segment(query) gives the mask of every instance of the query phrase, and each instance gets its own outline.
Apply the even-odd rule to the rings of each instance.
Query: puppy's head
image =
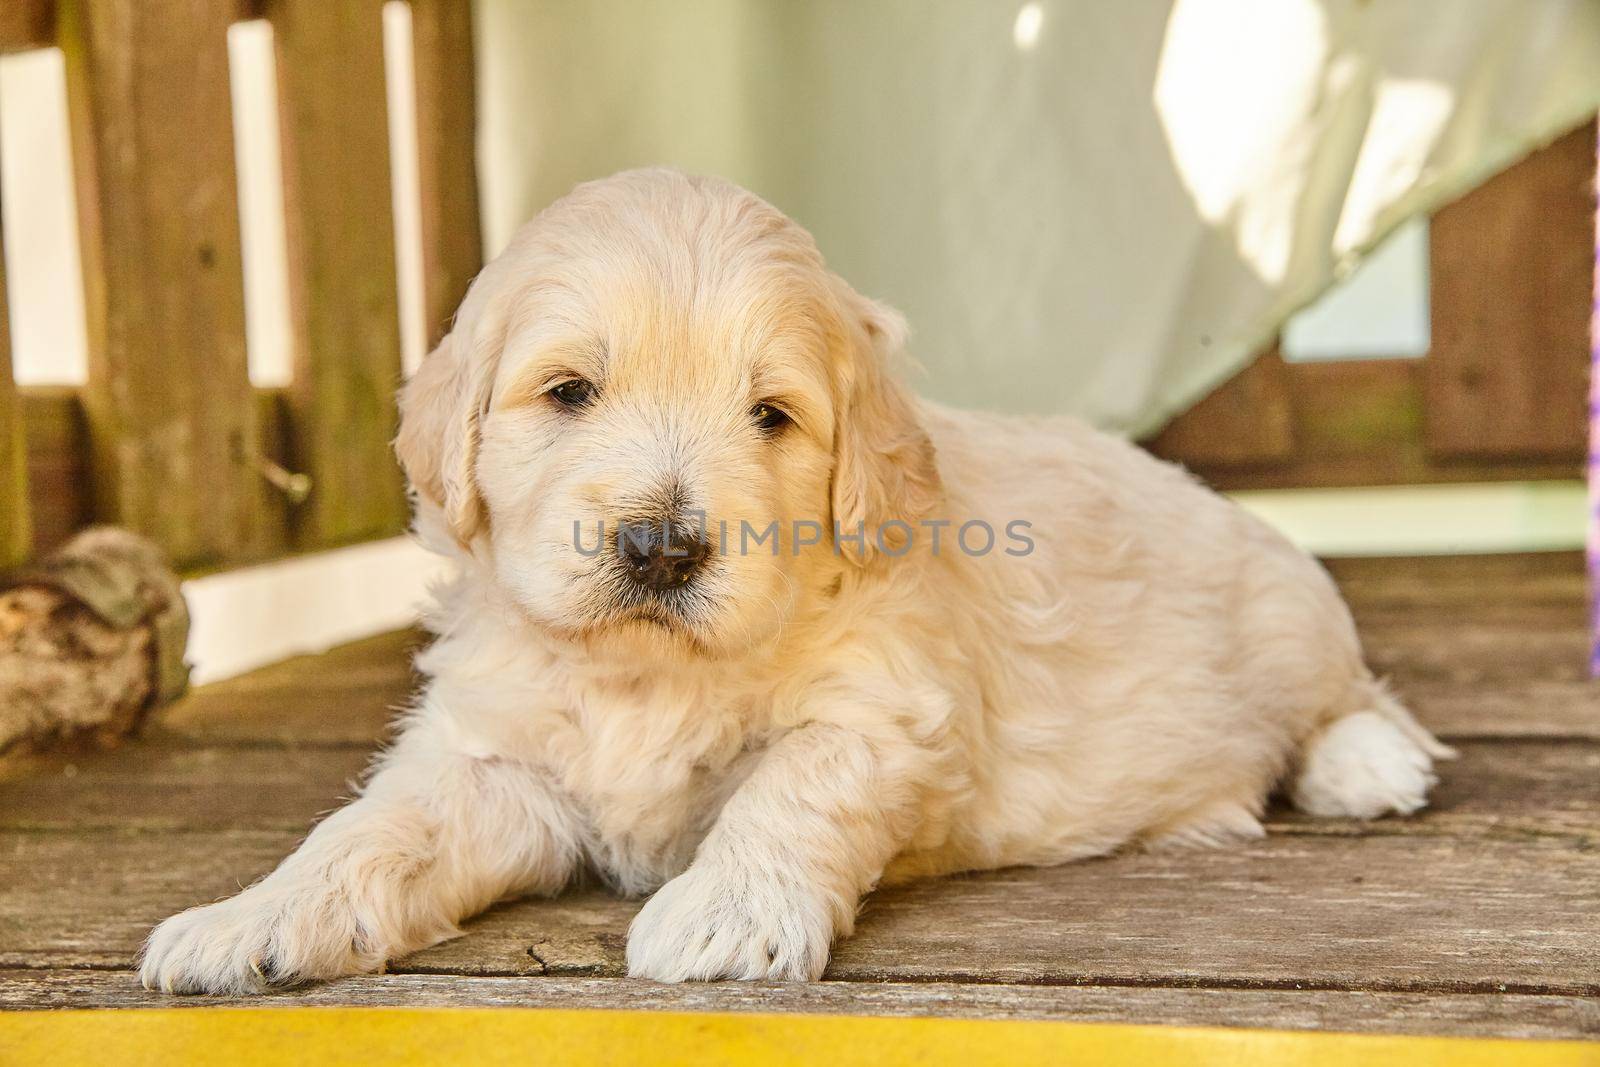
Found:
[[[940,492],[931,449],[909,399],[887,370],[905,335],[898,314],[864,299],[827,271],[810,235],[760,198],[724,182],[650,169],[583,185],[532,221],[475,281],[448,336],[403,390],[398,452],[418,495],[420,526],[439,528],[488,565],[530,618],[550,631],[576,639],[727,656],[772,638],[801,603],[845,567],[880,565],[873,535],[890,519],[914,524]],[[836,552],[835,529],[852,536],[865,526],[864,546],[852,539]]]

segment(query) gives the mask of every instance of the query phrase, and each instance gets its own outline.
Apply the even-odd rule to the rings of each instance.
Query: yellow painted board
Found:
[[[889,1065],[1072,1064],[1076,1067],[1183,1064],[1195,1067],[1292,1067],[1347,1064],[1367,1067],[1600,1067],[1600,1044],[1047,1022],[530,1009],[284,1008],[219,1008],[208,1010],[164,1009],[28,1012],[0,1015],[0,1065],[103,1065],[321,1065],[524,1064],[529,1063],[695,1065]]]

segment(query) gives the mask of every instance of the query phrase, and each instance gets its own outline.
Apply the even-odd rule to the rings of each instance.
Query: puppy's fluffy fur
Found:
[[[399,453],[418,495],[418,532],[462,567],[428,616],[437,639],[418,661],[428,683],[358,799],[320,824],[279,869],[235,897],[170,918],[148,940],[142,980],[160,990],[230,993],[363,971],[456,934],[458,921],[507,896],[557,892],[588,869],[626,893],[650,894],[628,935],[629,973],[662,980],[819,977],[835,938],[849,933],[861,896],[881,881],[1006,865],[1059,863],[1132,845],[1211,845],[1259,835],[1263,799],[1279,783],[1310,813],[1368,817],[1422,806],[1435,757],[1447,754],[1365,669],[1350,618],[1325,572],[1281,538],[1177,469],[1069,419],[1033,421],[959,412],[914,400],[891,375],[905,334],[900,318],[828,273],[809,235],[762,200],[727,183],[652,169],[585,185],[540,215],[474,283],[450,334],[404,390]],[[719,548],[684,588],[653,594],[631,585],[617,552],[583,553],[572,531],[690,509],[733,527],[780,522],[781,550]],[[954,537],[970,519],[1030,522],[1031,555],[965,552]],[[869,531],[866,543],[803,545],[794,522]],[[579,379],[593,385],[582,404],[562,404],[550,390]],[[788,425],[762,427],[760,403],[787,413]]]

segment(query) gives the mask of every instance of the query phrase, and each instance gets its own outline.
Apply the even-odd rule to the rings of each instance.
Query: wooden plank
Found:
[[[91,521],[94,501],[91,479],[87,422],[79,392],[69,387],[31,387],[20,391],[20,407],[25,432],[33,543],[40,555],[62,544]]]
[[[990,981],[1107,984],[1214,984],[1449,992],[1515,990],[1586,995],[1600,993],[1593,946],[1600,937],[1600,856],[1565,842],[1405,837],[1277,836],[1247,847],[1180,854],[1132,854],[1049,869],[999,871],[881,890],[866,901],[855,936],[838,945],[827,976],[850,981]],[[506,905],[468,926],[468,936],[395,963],[395,971],[513,974],[620,974],[632,907],[592,892]]]
[[[511,1064],[524,1061],[530,1048],[551,1059],[581,1063],[716,1064],[807,1067],[819,1061],[850,1067],[903,1063],[934,1067],[1009,1067],[1014,1064],[1232,1064],[1241,1067],[1277,1067],[1282,1064],[1369,1064],[1381,1067],[1460,1067],[1465,1064],[1505,1067],[1591,1067],[1593,1048],[1580,1041],[1529,1042],[1440,1035],[1418,1036],[1147,1025],[1135,1020],[1118,1026],[1049,1021],[863,1017],[802,1014],[686,1013],[606,1009],[390,1008],[356,1006],[290,1013],[259,1004],[226,1011],[19,1013],[3,1020],[4,1048],[12,1062],[99,1066],[113,1048],[125,1062],[280,1063],[286,1058],[279,1050],[292,1048],[295,1063],[383,1062],[405,1067],[442,1062]]]
[[[293,470],[311,475],[311,495],[297,513],[297,542],[301,547],[325,546],[397,534],[405,528],[408,510],[399,469],[389,449],[397,424],[395,393],[400,378],[400,348],[380,0],[328,4],[320,0],[269,0],[265,7],[276,42],[295,367],[289,397],[296,428]]]
[[[39,553],[47,552],[93,521],[94,508],[89,437],[85,407],[79,389],[65,386],[33,386],[20,389],[21,417],[25,431],[33,536]],[[256,411],[257,455],[285,467],[293,431],[288,423],[285,399],[281,390],[256,389],[252,398]],[[264,530],[257,554],[267,557],[285,545],[287,501],[275,490],[269,490],[263,503]],[[241,554],[233,562],[247,558]]]
[[[1297,983],[1337,988],[1450,991],[1516,989],[1597,993],[1594,947],[1600,937],[1600,888],[1566,881],[1562,868],[1595,863],[1561,844],[1527,845],[1509,842],[1371,838],[1355,841],[1271,838],[1257,846],[1200,853],[1177,859],[1139,855],[1039,872],[1012,871],[885,891],[867,902],[858,938],[841,944],[831,969],[838,976],[1082,981],[1091,978],[1172,983],[1228,981],[1246,985]]]
[[[1095,986],[1040,986],[976,983],[689,983],[674,985],[609,978],[517,978],[398,974],[354,977],[257,998],[175,998],[143,990],[127,971],[0,970],[0,1009],[257,1006],[388,1006],[584,1008],[693,1012],[772,1012],[870,1016],[1056,1020],[1403,1034],[1435,1034],[1532,1039],[1576,1038],[1600,1033],[1600,1002],[1591,998],[1500,994],[1471,995]]]
[[[1279,369],[1266,396],[1252,396],[1270,367],[1270,355],[1179,417],[1148,444],[1156,454],[1182,462],[1218,488],[1245,489],[1569,478],[1581,476],[1586,429],[1583,407],[1588,373],[1590,284],[1594,240],[1595,122],[1591,120],[1436,214],[1432,226],[1432,350],[1428,358],[1294,363]],[[1251,423],[1252,405],[1265,413],[1264,428]]]
[[[1403,359],[1285,363],[1281,371],[1291,401],[1293,452],[1277,461],[1228,461],[1222,445],[1201,443],[1211,438],[1191,429],[1175,440],[1159,436],[1146,443],[1156,455],[1179,462],[1219,489],[1263,489],[1577,478],[1582,464],[1574,456],[1441,458],[1431,453],[1424,432],[1424,360]]]
[[[1370,665],[1400,681],[1444,681],[1491,686],[1502,681],[1586,681],[1586,643],[1581,614],[1564,605],[1557,608],[1492,609],[1485,605],[1455,620],[1442,613],[1362,608],[1357,616]],[[1600,711],[1600,688],[1593,692]]]
[[[1492,686],[1451,682],[1400,682],[1397,687],[1403,699],[1424,724],[1451,743],[1473,738],[1535,738],[1600,740],[1600,692],[1593,681],[1550,681],[1528,679],[1513,683],[1498,683]]]
[[[198,748],[148,741],[107,753],[55,754],[16,759],[0,765],[0,827],[29,831],[105,829],[151,831],[240,828],[305,833],[318,818],[346,802],[371,759],[371,751],[359,748]]]
[[[246,354],[239,223],[225,35],[234,10],[213,0],[185,0],[155,8],[130,0],[67,5],[57,28],[66,59],[88,328],[90,383],[87,395],[98,517],[150,536],[181,564],[211,563],[251,553],[261,534],[258,507],[261,490]]]
[[[1586,587],[1584,556],[1579,550],[1483,555],[1448,555],[1417,557],[1353,557],[1322,560],[1357,613],[1368,607],[1413,607],[1452,614],[1464,605],[1537,603],[1566,606],[1581,613]]]
[[[299,842],[304,831],[228,831],[185,834],[96,831],[77,833],[41,833],[27,830],[0,832],[0,966],[131,966],[139,945],[154,923],[183,908],[231,894],[271,868]]]
[[[1553,838],[1296,835],[1225,850],[1129,855],[1041,870],[1019,869],[930,881],[880,891],[867,901],[856,936],[839,945],[828,975],[842,981],[978,981],[1363,989],[1403,992],[1513,992],[1600,995],[1593,945],[1600,943],[1600,850]],[[0,831],[0,966],[129,966],[150,925],[184,907],[230,894],[272,868],[300,838],[291,831],[119,832]],[[622,974],[627,925],[639,905],[590,890],[503,906],[468,925],[467,936],[394,963],[394,972],[580,976]]]
[[[1328,561],[1352,609],[1370,665],[1389,679],[1422,721],[1446,738],[1499,737],[1600,738],[1600,684],[1587,678],[1584,564],[1580,553],[1546,553],[1504,556]]]
[[[1591,117],[1584,124],[1435,214],[1431,227],[1431,294],[1432,346],[1426,362],[1427,443],[1440,458],[1547,456],[1582,460],[1587,442],[1586,396],[1589,366],[1596,164],[1595,120]]]
[[[410,659],[426,639],[419,630],[402,630],[342,646],[324,654],[298,657],[222,682],[198,688],[177,703],[159,712],[151,733],[195,745],[256,744],[291,746],[342,744],[368,750],[384,737],[395,710],[405,705],[416,685]]]
[[[1281,464],[1291,459],[1296,448],[1287,367],[1276,343],[1244,369],[1172,421],[1149,443],[1153,452],[1193,467],[1231,467]]]
[[[0,7],[0,53],[48,47],[54,44],[55,16],[56,0],[6,0]]]
[[[29,557],[32,543],[32,527],[29,499],[27,457],[22,414],[12,369],[9,318],[4,256],[0,253],[0,569],[20,563]],[[4,249],[3,230],[0,230],[0,249]]]
[[[483,265],[476,168],[476,120],[472,12],[469,0],[411,0],[417,113],[424,284],[424,305],[430,349],[442,339],[473,277]]]
[[[1468,740],[1458,743],[1459,759],[1438,764],[1440,782],[1430,794],[1428,808],[1414,817],[1373,821],[1315,818],[1297,813],[1280,804],[1269,812],[1266,824],[1272,832],[1291,834],[1320,834],[1472,837],[1478,835],[1566,837],[1583,848],[1600,843],[1600,745],[1565,740],[1498,742]]]
[[[27,830],[305,830],[315,818],[340,804],[368,763],[371,746],[192,745],[161,731],[158,736],[112,752],[37,756],[0,765],[0,828]],[[1440,766],[1441,781],[1427,810],[1414,817],[1369,823],[1303,818],[1280,807],[1271,814],[1271,828],[1283,833],[1312,834],[1555,836],[1600,844],[1600,746],[1565,741],[1461,742],[1461,759]]]

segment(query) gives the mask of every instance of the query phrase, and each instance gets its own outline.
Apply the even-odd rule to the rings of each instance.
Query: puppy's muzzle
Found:
[[[699,529],[675,523],[630,522],[623,524],[616,546],[627,576],[635,583],[655,594],[687,585],[711,554],[711,548]]]

